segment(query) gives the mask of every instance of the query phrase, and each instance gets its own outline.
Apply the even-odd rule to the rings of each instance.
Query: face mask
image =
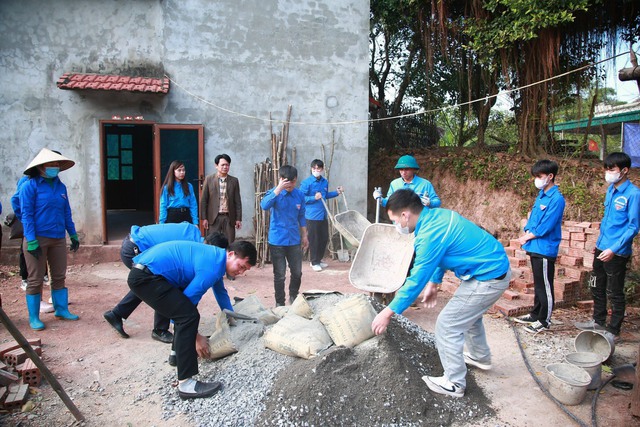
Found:
[[[59,173],[60,169],[59,167],[46,167],[45,170],[45,176],[48,178],[53,178],[57,177],[58,173]]]
[[[408,225],[404,227],[402,227],[400,222],[395,222],[394,225],[396,229],[397,232],[402,235],[406,235],[410,234],[409,228]]]
[[[614,184],[618,182],[620,180],[621,176],[619,172],[607,172],[609,171],[605,172],[605,181],[610,184]]]
[[[545,188],[548,183],[548,178],[546,179],[539,178],[535,178],[534,183],[535,187],[541,190],[541,189]]]
[[[320,171],[314,170],[313,169],[312,174],[315,178],[320,178],[318,177],[322,176],[322,172]]]

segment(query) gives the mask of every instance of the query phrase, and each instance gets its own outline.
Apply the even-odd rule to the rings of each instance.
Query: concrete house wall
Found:
[[[0,107],[3,123],[0,141],[1,170],[0,197],[5,213],[11,212],[9,200],[25,166],[43,146],[59,150],[77,164],[60,176],[68,188],[74,219],[84,245],[102,243],[100,152],[100,120],[108,120],[114,115],[144,115],[144,119],[160,123],[205,125],[205,174],[215,172],[214,157],[223,152],[232,156],[231,174],[240,179],[244,213],[241,237],[253,236],[254,164],[270,156],[270,127],[265,120],[271,111],[274,119],[284,119],[288,104],[294,106],[289,141],[297,149],[297,165],[301,179],[309,175],[309,161],[321,156],[320,144],[329,145],[333,131],[337,143],[331,173],[331,186],[344,185],[349,195],[349,208],[366,212],[369,2],[365,0],[151,0],[119,1],[53,0],[3,0],[0,4]],[[160,76],[165,73],[174,81],[167,96],[124,92],[60,90],[55,81],[66,72],[131,75],[132,69],[143,75]]]

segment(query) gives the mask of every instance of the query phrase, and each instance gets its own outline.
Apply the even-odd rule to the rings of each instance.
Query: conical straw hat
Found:
[[[29,170],[40,165],[51,162],[59,162],[60,167],[60,171],[66,170],[74,166],[75,162],[69,159],[46,148],[42,148],[38,154],[30,163],[25,169],[24,173],[27,174]]]

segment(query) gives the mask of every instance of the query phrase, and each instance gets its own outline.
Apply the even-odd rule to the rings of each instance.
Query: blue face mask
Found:
[[[60,170],[60,168],[58,167],[46,167],[45,170],[45,176],[48,178],[53,178],[57,177]]]

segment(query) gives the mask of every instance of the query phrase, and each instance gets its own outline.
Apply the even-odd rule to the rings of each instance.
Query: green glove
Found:
[[[39,259],[40,255],[42,254],[42,250],[39,246],[39,242],[36,240],[32,240],[34,241],[28,241],[27,244],[27,251],[33,256],[37,259]]]
[[[27,241],[27,250],[30,251],[36,250],[39,246],[39,242],[37,240]]]
[[[75,252],[77,251],[80,245],[79,240],[77,234],[72,234],[74,235],[70,235],[71,244],[70,247],[70,251]]]

